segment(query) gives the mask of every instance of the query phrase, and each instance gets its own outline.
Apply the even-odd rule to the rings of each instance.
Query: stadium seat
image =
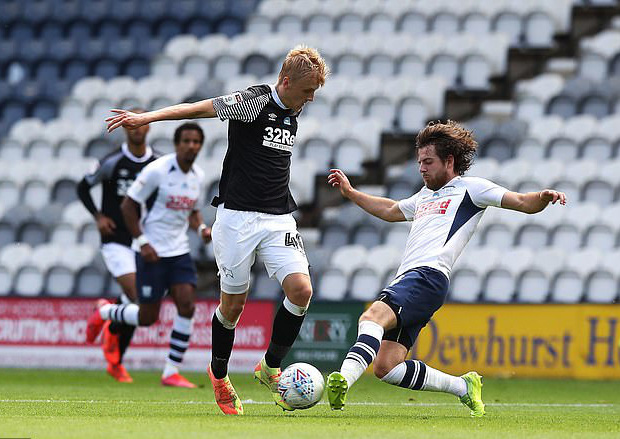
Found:
[[[85,266],[76,273],[75,277],[74,292],[77,296],[84,297],[101,297],[107,295],[107,288],[108,278],[107,273],[93,266]]]
[[[44,280],[43,274],[37,267],[30,265],[24,265],[16,271],[14,279],[14,290],[17,295],[28,297],[37,297],[42,291]]]
[[[350,292],[349,297],[354,300],[371,301],[375,299],[383,287],[382,280],[374,269],[369,267],[363,267],[353,272],[350,278]]]
[[[516,293],[516,301],[522,303],[541,303],[546,301],[550,290],[550,279],[547,273],[534,266],[525,269],[520,275],[517,281]]]
[[[10,272],[15,272],[22,266],[29,262],[32,251],[32,247],[28,244],[24,243],[12,243],[0,249],[0,265],[6,267]]]
[[[591,273],[586,280],[585,289],[585,295],[584,299],[588,302],[609,304],[610,303],[614,303],[618,297],[618,279],[613,272],[602,269],[598,269]]]
[[[348,289],[348,277],[345,273],[338,269],[333,268],[327,270],[319,275],[319,279],[317,291],[317,298],[322,300],[333,301],[340,301],[344,299]]]
[[[8,268],[0,264],[0,297],[7,296],[13,292],[13,272]]]
[[[75,281],[75,277],[73,271],[66,266],[58,265],[54,265],[46,272],[45,279],[44,290],[47,295],[54,297],[67,297],[71,295],[74,289]]]
[[[451,301],[470,303],[478,301],[482,287],[482,278],[480,273],[471,265],[470,265],[456,269],[451,273],[450,290],[449,297]]]
[[[523,31],[525,40],[528,46],[541,47],[548,47],[552,45],[554,32],[555,28],[552,17],[548,16],[545,12],[539,11],[541,12],[534,12],[524,19],[524,27]]]
[[[331,259],[331,266],[342,271],[349,276],[356,270],[364,266],[367,256],[367,249],[360,245],[347,245],[335,250]]]
[[[483,290],[483,297],[485,301],[504,303],[511,302],[515,291],[516,280],[514,274],[509,270],[505,268],[493,268],[485,275]]]
[[[17,241],[30,245],[32,247],[42,244],[48,241],[48,235],[47,228],[43,225],[35,221],[29,221],[21,224],[21,225],[17,230]]]
[[[256,299],[267,300],[275,300],[279,298],[281,294],[281,287],[279,283],[276,279],[271,279],[262,268],[252,275],[252,281],[250,287],[252,297]]]

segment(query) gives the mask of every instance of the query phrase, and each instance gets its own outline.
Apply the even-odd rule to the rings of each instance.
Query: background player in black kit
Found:
[[[125,128],[126,142],[101,160],[97,169],[83,178],[77,186],[78,196],[84,205],[95,218],[101,237],[101,250],[106,266],[121,287],[123,292],[117,303],[137,302],[136,284],[136,270],[134,254],[131,248],[132,238],[125,225],[120,209],[120,205],[128,189],[140,171],[149,163],[158,157],[146,143],[146,137],[149,129],[148,124],[134,129]],[[123,356],[131,340],[136,327],[112,322],[104,328],[102,345],[105,358],[108,363],[107,372],[119,382],[133,382],[122,363]],[[97,184],[102,184],[102,195],[101,210],[97,209],[90,193],[90,189]],[[135,109],[134,113],[141,113],[145,110]],[[96,341],[87,337],[89,343]]]
[[[300,330],[312,293],[307,259],[291,213],[297,207],[289,189],[291,156],[297,130],[297,118],[305,103],[313,100],[315,91],[323,85],[329,73],[326,63],[315,49],[299,46],[289,52],[283,63],[276,85],[262,84],[224,96],[188,104],[181,104],[141,114],[123,110],[111,110],[117,114],[107,119],[109,132],[121,126],[133,129],[155,121],[177,119],[218,117],[222,120],[229,120],[228,149],[224,160],[218,195],[212,203],[218,210],[212,233],[215,254],[220,276],[221,295],[220,304],[213,317],[212,340],[213,347],[211,363],[208,370],[218,405],[225,414],[243,414],[242,404],[228,377],[228,364],[234,341],[234,331],[247,299],[250,270],[257,252],[264,261],[269,275],[278,279],[286,296],[274,319],[272,335],[268,350],[255,369],[255,377],[268,387],[276,403],[285,410],[292,410],[281,398],[277,390],[281,362],[290,349]]]

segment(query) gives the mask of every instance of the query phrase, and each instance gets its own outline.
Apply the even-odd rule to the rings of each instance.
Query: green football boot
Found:
[[[481,398],[482,382],[482,378],[476,371],[472,371],[460,376],[465,380],[467,387],[467,393],[460,398],[460,402],[469,408],[471,417],[482,417],[485,413],[485,406]]]
[[[342,410],[345,404],[348,387],[347,381],[341,373],[336,371],[331,373],[328,377],[327,382],[327,394],[330,407],[333,410]]]
[[[278,386],[281,375],[281,368],[271,368],[267,366],[264,358],[255,366],[254,375],[255,379],[268,388],[276,404],[285,411],[293,411],[294,409],[285,402],[278,390]]]

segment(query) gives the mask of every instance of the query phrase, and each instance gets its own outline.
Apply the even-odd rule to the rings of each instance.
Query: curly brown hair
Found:
[[[433,144],[437,155],[444,163],[451,154],[454,159],[454,170],[456,174],[463,175],[471,166],[475,157],[478,144],[473,136],[473,132],[466,129],[455,121],[449,120],[445,123],[438,121],[429,122],[425,128],[418,133],[415,146],[416,150]]]

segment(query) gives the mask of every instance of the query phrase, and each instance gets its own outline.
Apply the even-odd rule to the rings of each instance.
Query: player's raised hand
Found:
[[[139,127],[148,123],[145,113],[135,113],[127,110],[117,109],[112,109],[111,112],[116,114],[105,119],[107,123],[107,131],[110,133],[115,129],[122,126],[122,127],[130,129],[134,129]]]
[[[330,169],[330,173],[328,177],[328,183],[333,187],[339,188],[342,195],[348,198],[348,194],[352,191],[352,187],[348,178],[342,170],[338,169]]]
[[[558,200],[562,206],[566,204],[566,197],[565,193],[549,189],[547,189],[540,192],[540,199],[548,203],[555,204]]]

